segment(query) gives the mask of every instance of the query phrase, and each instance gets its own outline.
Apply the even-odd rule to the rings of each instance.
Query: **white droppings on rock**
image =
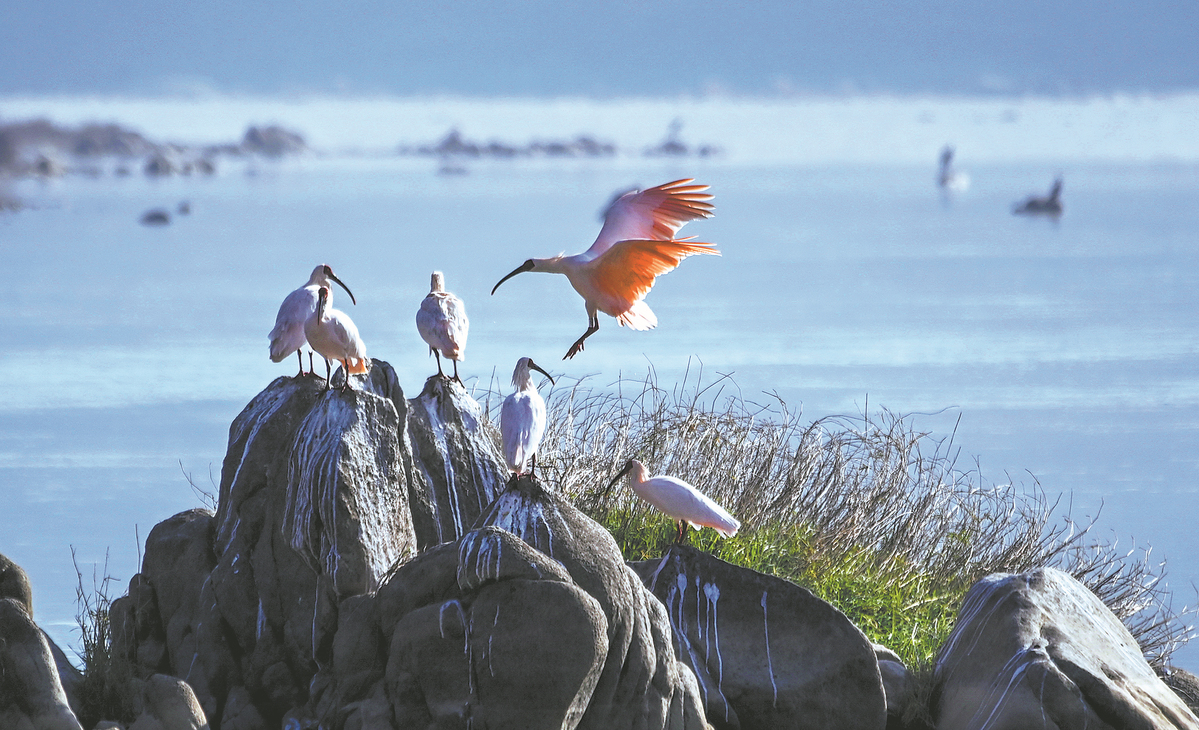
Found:
[[[764,591],[762,595],[761,602],[763,613],[763,622],[765,637],[765,651],[767,662],[767,668],[773,690],[773,694],[772,707],[777,708],[777,701],[778,691],[772,664],[770,649],[767,602],[768,592]]]
[[[445,616],[447,609],[452,608],[456,610],[459,625],[465,629],[466,623],[465,615],[461,603],[456,599],[451,599],[441,604],[439,611],[439,631],[442,639],[446,639],[445,624]]]

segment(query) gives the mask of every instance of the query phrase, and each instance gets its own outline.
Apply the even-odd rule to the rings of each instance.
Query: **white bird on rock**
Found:
[[[350,374],[365,374],[368,370],[368,362],[366,358],[366,349],[355,325],[348,315],[329,306],[330,290],[326,285],[318,288],[318,303],[316,312],[308,319],[304,326],[304,331],[310,346],[326,359],[326,390],[330,384],[330,360],[336,360],[342,364],[345,378],[342,388],[343,391],[350,388]]]
[[[528,357],[520,357],[513,373],[512,383],[516,390],[505,399],[502,405],[500,422],[503,450],[506,463],[515,476],[523,475],[525,463],[531,460],[530,475],[535,471],[537,451],[545,431],[547,417],[545,403],[532,379],[530,371],[535,370],[545,375],[553,385],[554,379]]]
[[[609,489],[628,473],[630,477],[630,486],[639,497],[677,522],[679,531],[675,542],[682,543],[685,539],[685,531],[688,524],[697,530],[701,527],[711,527],[724,537],[733,537],[741,525],[729,512],[690,484],[674,477],[662,476],[647,478],[647,471],[640,461],[633,459],[609,482]]]
[[[302,356],[298,352],[306,340],[305,323],[317,311],[318,289],[323,286],[330,287],[330,281],[334,281],[344,289],[350,297],[352,302],[356,304],[354,296],[348,288],[334,273],[328,265],[322,264],[315,267],[307,283],[302,287],[291,292],[284,300],[278,311],[274,327],[269,334],[271,361],[278,363],[294,352],[298,356],[300,367],[299,376],[304,375]]]
[[[570,348],[563,359],[571,358],[584,348],[584,341],[599,329],[598,311],[616,318],[619,324],[637,330],[649,330],[657,325],[657,319],[644,300],[658,276],[676,268],[684,258],[696,254],[719,254],[713,244],[674,238],[685,222],[711,216],[712,206],[706,185],[692,185],[693,179],[682,179],[644,190],[627,192],[610,205],[598,237],[587,251],[571,256],[560,255],[549,258],[532,258],[501,279],[492,290],[492,295],[503,282],[517,274],[530,271],[565,274],[573,287],[584,299],[589,321],[588,329]]]
[[[468,335],[469,323],[462,300],[453,294],[445,291],[443,273],[435,270],[431,277],[431,291],[422,302],[416,316],[416,322],[419,333],[437,359],[438,375],[445,378],[440,362],[441,355],[455,362],[453,380],[461,384],[457,369],[457,362],[464,360],[464,351]]]

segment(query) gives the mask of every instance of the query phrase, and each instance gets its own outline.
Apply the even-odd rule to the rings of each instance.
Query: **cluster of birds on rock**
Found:
[[[588,329],[571,345],[563,359],[571,359],[584,349],[585,341],[599,330],[599,311],[636,331],[656,327],[657,319],[644,300],[658,276],[674,269],[689,255],[720,253],[713,244],[676,237],[684,223],[713,215],[707,185],[694,184],[694,179],[681,179],[643,190],[631,190],[615,198],[605,212],[603,226],[592,246],[580,254],[529,259],[497,282],[491,294],[514,275],[532,271],[564,274],[584,300],[588,317]],[[369,365],[364,344],[350,316],[332,307],[332,282],[342,287],[356,305],[354,295],[326,263],[314,268],[307,282],[284,298],[269,336],[271,360],[280,363],[294,352],[299,360],[299,377],[315,373],[310,352],[307,373],[300,351],[305,342],[326,360],[325,388],[331,387],[331,361],[339,361],[345,374],[342,391],[351,388],[350,375],[367,373]],[[537,451],[546,429],[547,409],[530,372],[537,370],[553,382],[553,378],[529,357],[520,357],[512,374],[513,393],[506,397],[501,407],[500,428],[504,457],[513,479],[535,470]],[[642,463],[632,458],[612,480],[609,488],[627,475],[633,492],[677,522],[677,541],[684,541],[687,527],[712,527],[725,538],[734,535],[741,525],[730,513],[693,486],[671,476],[650,477]],[[416,316],[417,329],[437,360],[438,376],[461,383],[456,365],[463,360],[469,325],[463,301],[446,290],[442,272],[432,272],[430,292],[422,302]],[[441,365],[442,356],[453,362],[453,376],[446,376]]]

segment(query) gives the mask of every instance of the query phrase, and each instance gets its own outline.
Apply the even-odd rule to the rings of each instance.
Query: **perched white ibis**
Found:
[[[1064,211],[1060,198],[1063,182],[1060,176],[1055,179],[1048,196],[1031,196],[1013,208],[1013,213],[1018,214],[1044,215],[1055,216],[1059,215]]]
[[[530,474],[535,471],[537,451],[545,431],[546,423],[546,406],[533,381],[530,371],[535,370],[545,375],[553,385],[554,379],[528,357],[520,357],[514,370],[512,381],[515,391],[506,398],[502,404],[500,421],[503,450],[506,463],[515,476],[523,475],[525,463],[531,461]]]
[[[435,270],[431,277],[431,291],[422,302],[416,316],[416,322],[419,333],[437,359],[438,375],[445,378],[440,362],[441,355],[455,362],[453,380],[461,383],[457,369],[457,362],[463,360],[468,333],[469,323],[462,300],[450,292],[445,291],[443,273]]]
[[[365,346],[354,323],[348,315],[338,310],[331,308],[329,304],[330,290],[328,286],[321,286],[318,290],[317,311],[305,322],[304,331],[309,345],[326,359],[326,390],[330,382],[330,360],[336,360],[342,364],[345,378],[342,388],[343,392],[350,387],[350,374],[365,374],[368,370]]]
[[[676,542],[683,543],[687,524],[698,530],[702,527],[711,527],[724,537],[733,537],[741,525],[729,512],[693,486],[677,478],[666,476],[647,478],[647,472],[643,464],[633,458],[609,483],[609,488],[626,475],[630,475],[630,486],[639,497],[678,523]]]
[[[565,274],[573,287],[584,299],[589,321],[588,329],[570,348],[563,359],[571,358],[584,348],[584,341],[599,329],[598,311],[616,318],[619,324],[637,330],[646,330],[657,326],[656,317],[644,301],[657,276],[674,270],[685,257],[696,254],[719,254],[713,244],[674,238],[678,231],[687,221],[712,216],[711,195],[704,193],[708,186],[691,184],[693,179],[682,179],[644,190],[625,193],[610,205],[598,237],[587,251],[572,256],[560,255],[549,258],[532,258],[501,279],[492,290],[492,295],[503,282],[517,274],[530,271]]]
[[[302,356],[298,352],[306,340],[305,323],[317,311],[318,289],[323,286],[330,287],[330,281],[334,281],[344,289],[350,297],[352,302],[356,304],[354,296],[348,288],[334,273],[328,265],[322,264],[315,267],[307,283],[289,294],[283,302],[278,311],[274,328],[269,332],[271,361],[279,363],[295,351],[299,360],[299,376],[304,375]]]

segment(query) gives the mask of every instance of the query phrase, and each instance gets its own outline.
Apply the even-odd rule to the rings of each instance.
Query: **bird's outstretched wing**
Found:
[[[613,245],[603,256],[588,264],[594,273],[593,283],[603,298],[600,309],[613,316],[617,316],[630,306],[645,297],[652,287],[657,276],[673,270],[688,256],[699,254],[721,255],[712,243],[672,240],[624,240]],[[624,307],[612,306],[617,302],[624,302]],[[613,312],[608,309],[615,308],[619,311]]]
[[[586,253],[598,257],[618,242],[632,239],[666,241],[672,240],[684,224],[694,219],[711,217],[714,206],[709,202],[714,196],[703,192],[710,186],[692,184],[694,179],[681,179],[644,190],[625,194],[612,203],[605,216],[605,222],[596,240]]]

